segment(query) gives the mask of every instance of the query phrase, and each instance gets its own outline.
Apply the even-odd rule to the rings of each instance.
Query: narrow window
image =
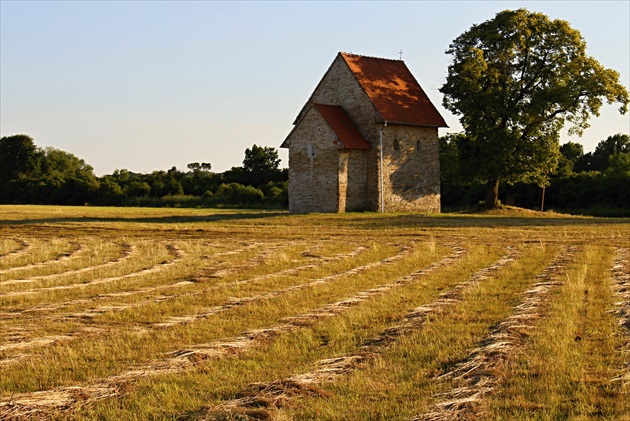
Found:
[[[419,152],[420,152],[421,144],[420,140],[418,139],[416,142],[416,151]]]
[[[314,145],[310,144],[308,144],[307,147],[307,153],[309,158],[314,158],[315,156],[315,150]]]
[[[400,148],[400,144],[398,139],[395,139],[393,143],[393,147],[394,151],[398,151]]]

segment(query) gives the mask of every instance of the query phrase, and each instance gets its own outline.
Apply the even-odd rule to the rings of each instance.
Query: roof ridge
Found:
[[[340,105],[336,104],[328,104],[317,102],[311,102],[316,106],[324,106],[331,107],[344,108]]]
[[[382,60],[398,62],[405,62],[401,59],[396,59],[380,57],[366,55],[351,53],[344,52],[340,52],[341,55],[347,56],[351,56],[367,58],[371,59]]]

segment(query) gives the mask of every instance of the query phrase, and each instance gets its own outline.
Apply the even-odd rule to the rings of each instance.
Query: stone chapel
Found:
[[[438,128],[447,126],[444,120],[402,60],[395,60],[339,53],[296,118],[293,129],[280,147],[289,148],[289,211],[293,213],[361,211],[408,212],[440,212],[440,169],[438,147]]]

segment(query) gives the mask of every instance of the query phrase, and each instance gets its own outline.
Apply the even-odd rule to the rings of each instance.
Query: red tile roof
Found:
[[[360,132],[357,127],[344,110],[340,106],[330,105],[314,104],[317,110],[336,135],[346,149],[371,149],[371,147]]]
[[[340,53],[347,64],[383,119],[388,122],[414,125],[438,127],[448,127],[444,120],[404,63],[403,61],[369,57],[345,53]]]

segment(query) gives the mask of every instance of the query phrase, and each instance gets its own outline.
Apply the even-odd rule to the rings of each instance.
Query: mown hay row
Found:
[[[65,301],[34,306],[9,313],[0,314],[0,320],[7,319],[23,318],[27,314],[31,313],[35,315],[34,317],[41,318],[43,313],[57,311],[64,308],[80,305],[88,305],[93,304],[98,301],[111,298],[124,297],[136,294],[140,294],[176,286],[183,286],[191,284],[184,281],[179,281],[173,284],[161,285],[154,287],[138,288],[127,291],[120,291],[108,293],[100,293],[87,299],[73,299]],[[69,275],[85,272],[95,269],[104,269],[115,264],[120,263],[122,259],[126,260],[138,254],[134,245],[128,245],[133,248],[133,254],[124,256],[113,261],[72,271],[64,272]],[[258,246],[263,243],[250,243],[236,250],[230,250],[213,254],[212,258],[228,256],[248,251]],[[198,276],[192,278],[192,283],[196,282]],[[62,274],[56,274],[52,276],[59,276]]]
[[[112,266],[120,264],[135,257],[138,252],[137,248],[135,245],[127,243],[122,243],[121,246],[122,251],[121,255],[107,262],[78,269],[47,275],[37,276],[25,279],[15,279],[1,282],[0,285],[4,285],[22,283],[31,283],[37,281],[48,280],[80,274],[96,270],[100,270],[108,268]]]
[[[215,271],[216,267],[221,267],[223,263],[201,268],[187,279],[180,279],[173,283],[131,289],[131,290],[103,293],[87,298],[67,300],[63,302],[54,303],[36,306],[16,312],[5,314],[0,314],[0,318],[11,319],[22,317],[28,313],[36,314],[37,319],[42,319],[42,313],[56,311],[73,306],[89,306],[106,299],[127,297],[135,295],[155,293],[162,290],[179,288],[197,284],[206,281],[209,276],[203,275],[205,271]],[[173,299],[203,294],[214,289],[222,288],[224,286],[216,286],[179,294],[161,295],[145,300],[117,305],[111,304],[88,308],[80,312],[57,314],[46,318],[53,320],[80,319],[89,319],[99,314],[120,311]],[[289,245],[268,246],[264,252],[260,255],[233,266],[239,270],[249,269],[261,264],[272,256],[274,252],[280,248],[299,245],[302,243],[290,242]],[[169,262],[163,262],[148,269],[117,277],[98,279],[81,285],[92,285],[111,282],[133,276],[147,275],[154,274],[156,268],[163,268],[178,263],[177,259]],[[264,243],[250,243],[238,249],[213,254],[211,258],[216,258],[234,255],[248,251]],[[184,252],[179,251],[178,260],[182,260]],[[210,258],[208,255],[203,258]]]
[[[19,353],[11,355],[8,357],[0,359],[0,368],[5,368],[13,364],[16,364],[32,356],[32,355],[24,351],[32,351],[33,349],[45,347],[62,342],[70,341],[79,337],[83,337],[87,334],[95,335],[101,333],[102,329],[87,326],[70,334],[48,335],[43,337],[29,338],[24,338],[18,341],[0,345],[0,353],[18,351]]]
[[[84,311],[59,315],[55,315],[55,318],[62,320],[73,319],[89,319],[101,314],[112,312],[118,312],[147,305],[185,297],[186,293],[182,294],[176,294],[156,296],[146,300],[136,301],[132,303],[117,304],[112,304],[86,309]],[[201,277],[195,275],[188,279],[184,280],[180,280],[171,284],[161,284],[156,286],[140,288],[128,291],[117,292],[105,294],[100,294],[95,298],[99,299],[124,297],[133,295],[157,292],[161,290],[189,286],[202,281]],[[241,270],[250,269],[265,262],[276,251],[286,246],[277,245],[268,247],[259,255],[234,266],[234,270]],[[93,303],[95,299],[91,298],[83,301]],[[208,270],[208,268],[204,268],[201,270]]]
[[[34,263],[26,264],[21,266],[17,266],[2,270],[0,270],[0,275],[5,275],[13,272],[32,269],[59,263],[80,257],[87,250],[81,243],[75,242],[68,243],[73,247],[69,251],[65,251],[60,253],[54,258],[45,261]],[[5,282],[0,282],[0,284],[7,284],[12,281],[3,281]]]
[[[484,396],[490,393],[499,385],[501,368],[509,359],[524,346],[524,340],[540,318],[544,316],[541,309],[542,305],[549,297],[551,291],[563,284],[560,276],[577,251],[575,246],[565,248],[543,272],[537,276],[538,280],[532,289],[527,291],[522,301],[514,310],[514,314],[501,323],[482,343],[480,347],[472,351],[467,359],[448,372],[439,376],[436,380],[454,380],[465,384],[442,395],[444,399],[435,405],[431,411],[414,417],[412,421],[438,421],[476,419],[480,414],[480,408]]]
[[[0,255],[0,259],[5,259],[11,257],[11,258],[19,256],[28,252],[31,247],[31,244],[25,240],[20,238],[15,238],[11,241],[13,241],[19,244],[16,249],[5,253]]]
[[[176,325],[187,324],[224,312],[233,308],[252,303],[267,300],[292,292],[315,286],[332,282],[340,278],[359,274],[375,268],[382,265],[392,263],[400,260],[412,252],[413,248],[409,246],[403,246],[396,255],[375,262],[321,278],[302,284],[289,286],[285,288],[256,295],[251,297],[233,298],[221,305],[204,309],[194,314],[171,317],[166,321],[155,324],[151,327],[164,328],[171,327]]]
[[[133,303],[115,306],[104,306],[84,311],[84,312],[65,315],[62,317],[74,317],[87,318],[107,312],[128,310],[146,305],[163,302],[170,300],[187,298],[204,294],[216,290],[228,287],[239,286],[271,278],[293,274],[318,267],[324,264],[344,259],[355,257],[366,250],[364,246],[360,246],[350,253],[343,253],[328,257],[319,257],[315,258],[320,262],[286,269],[263,275],[232,282],[228,284],[216,285],[198,290],[186,292],[180,294],[162,295],[151,298],[147,300],[137,301]],[[127,292],[104,294],[98,296],[97,298],[106,297],[120,297],[134,294],[156,292],[163,289],[167,289],[194,284],[202,280],[200,277],[196,276],[189,280],[181,281],[174,284],[143,288]],[[249,259],[245,262],[231,267],[230,269],[236,271],[240,271],[252,268],[264,262],[273,250],[267,249],[263,255],[255,258]]]
[[[36,320],[66,321],[72,319],[82,322],[87,322],[96,315],[111,312],[118,312],[146,305],[165,301],[169,299],[181,298],[187,294],[177,294],[179,295],[159,296],[146,300],[138,301],[131,303],[117,305],[113,304],[101,306],[77,312],[44,316],[39,315]],[[88,326],[84,326],[73,332],[65,335],[47,336],[42,338],[20,339],[19,343],[11,343],[0,347],[0,351],[20,350],[22,352],[51,345],[62,341],[66,342],[73,339],[84,338],[88,335],[97,335],[103,333],[104,329],[91,324]],[[97,299],[126,296],[143,293],[155,292],[163,289],[187,286],[195,283],[195,279],[180,281],[172,284],[141,288],[130,291],[102,294],[94,298],[66,301],[66,305],[77,305],[81,304],[90,305]],[[269,247],[260,255],[238,265],[241,270],[253,267],[264,262],[279,248],[287,247],[286,243],[284,246]],[[292,268],[255,278],[251,278],[246,281],[252,281],[286,273],[291,273],[315,267],[315,263],[296,268]],[[360,246],[355,252],[326,257],[317,257],[324,262],[329,262],[356,255],[365,249]],[[22,353],[0,360],[0,366],[5,366],[20,361],[30,355]],[[235,251],[221,252],[215,256],[235,253]],[[251,249],[250,244],[242,249]],[[287,246],[294,246],[298,243],[291,243]],[[312,251],[316,247],[310,247]]]
[[[624,387],[630,386],[630,260],[630,250],[627,248],[617,248],[616,253],[616,257],[611,270],[612,274],[613,288],[615,295],[620,301],[615,305],[618,307],[617,312],[619,319],[619,323],[626,335],[624,352],[628,355],[627,361],[624,372],[612,381],[621,381]]]
[[[186,253],[174,245],[170,244],[166,246],[168,251],[171,256],[171,260],[161,262],[138,271],[119,276],[105,278],[95,279],[87,282],[61,285],[37,288],[26,290],[0,293],[0,297],[14,297],[34,294],[42,292],[67,290],[84,288],[95,285],[100,285],[147,275],[155,273],[175,264],[182,260],[185,257]],[[30,282],[32,280],[26,280]]]
[[[401,322],[384,330],[376,336],[364,343],[356,353],[322,360],[316,363],[317,368],[313,371],[296,375],[286,379],[277,380],[269,383],[254,383],[238,398],[214,408],[207,409],[200,419],[206,420],[225,419],[235,415],[252,418],[271,415],[264,412],[287,405],[288,401],[296,397],[326,394],[317,386],[321,383],[335,381],[338,377],[346,374],[364,365],[401,337],[416,331],[425,323],[430,314],[440,314],[461,301],[464,291],[492,276],[519,256],[520,250],[510,248],[507,254],[489,266],[479,270],[467,279],[440,295],[436,301],[416,308],[406,314]],[[452,263],[462,256],[461,250],[424,270],[411,274],[392,285],[398,286],[412,282],[446,264]]]
[[[207,293],[228,287],[240,286],[272,278],[294,274],[321,266],[321,264],[326,264],[341,260],[356,257],[368,249],[360,245],[356,249],[348,253],[341,253],[331,256],[322,256],[316,257],[318,263],[309,263],[309,264],[282,270],[263,275],[253,277],[218,285],[213,285],[199,290],[189,291],[181,294],[159,297],[151,302],[173,299],[188,298],[203,295]],[[239,270],[248,269],[253,267],[253,265],[245,264],[234,265],[238,267]],[[320,247],[315,245],[312,249]],[[305,252],[307,256],[311,252]],[[306,257],[312,258],[310,255]]]
[[[323,319],[331,317],[342,313],[366,300],[383,294],[394,288],[401,287],[417,281],[422,277],[440,268],[454,263],[463,257],[466,250],[456,247],[453,253],[425,269],[421,270],[388,284],[360,292],[353,296],[301,315],[283,318],[284,323],[267,328],[249,331],[238,337],[216,341],[210,344],[174,352],[170,354],[183,365],[187,364],[186,359],[195,362],[204,359],[229,355],[236,355],[269,339],[302,327],[310,326]]]
[[[9,420],[15,419],[43,417],[53,412],[64,412],[72,409],[79,404],[86,405],[103,399],[120,396],[128,389],[128,385],[139,379],[154,375],[161,375],[180,372],[193,367],[208,357],[207,353],[227,348],[228,341],[222,340],[208,345],[180,351],[174,351],[168,358],[150,362],[144,365],[135,367],[122,374],[98,380],[84,386],[64,387],[12,396],[0,402],[0,418],[4,417]],[[263,330],[257,331],[255,340],[262,341],[263,337],[271,338],[272,332],[297,328],[303,326],[306,320],[314,322],[319,318],[329,317],[339,313],[354,305],[371,297],[386,292],[381,287],[359,293],[354,297],[337,302],[306,314],[287,319],[283,325],[270,328],[267,332]],[[410,253],[413,248],[404,245],[397,254],[374,263],[349,270],[345,273],[358,273],[372,267],[398,261]],[[454,256],[460,257],[465,251],[458,247],[454,254],[433,265],[424,271],[434,270],[453,261]],[[411,281],[408,279],[395,282],[389,286],[394,287]],[[330,280],[341,275],[331,275]],[[221,356],[216,351],[214,356]],[[321,279],[314,282],[322,283]],[[295,290],[293,287],[286,290]]]

